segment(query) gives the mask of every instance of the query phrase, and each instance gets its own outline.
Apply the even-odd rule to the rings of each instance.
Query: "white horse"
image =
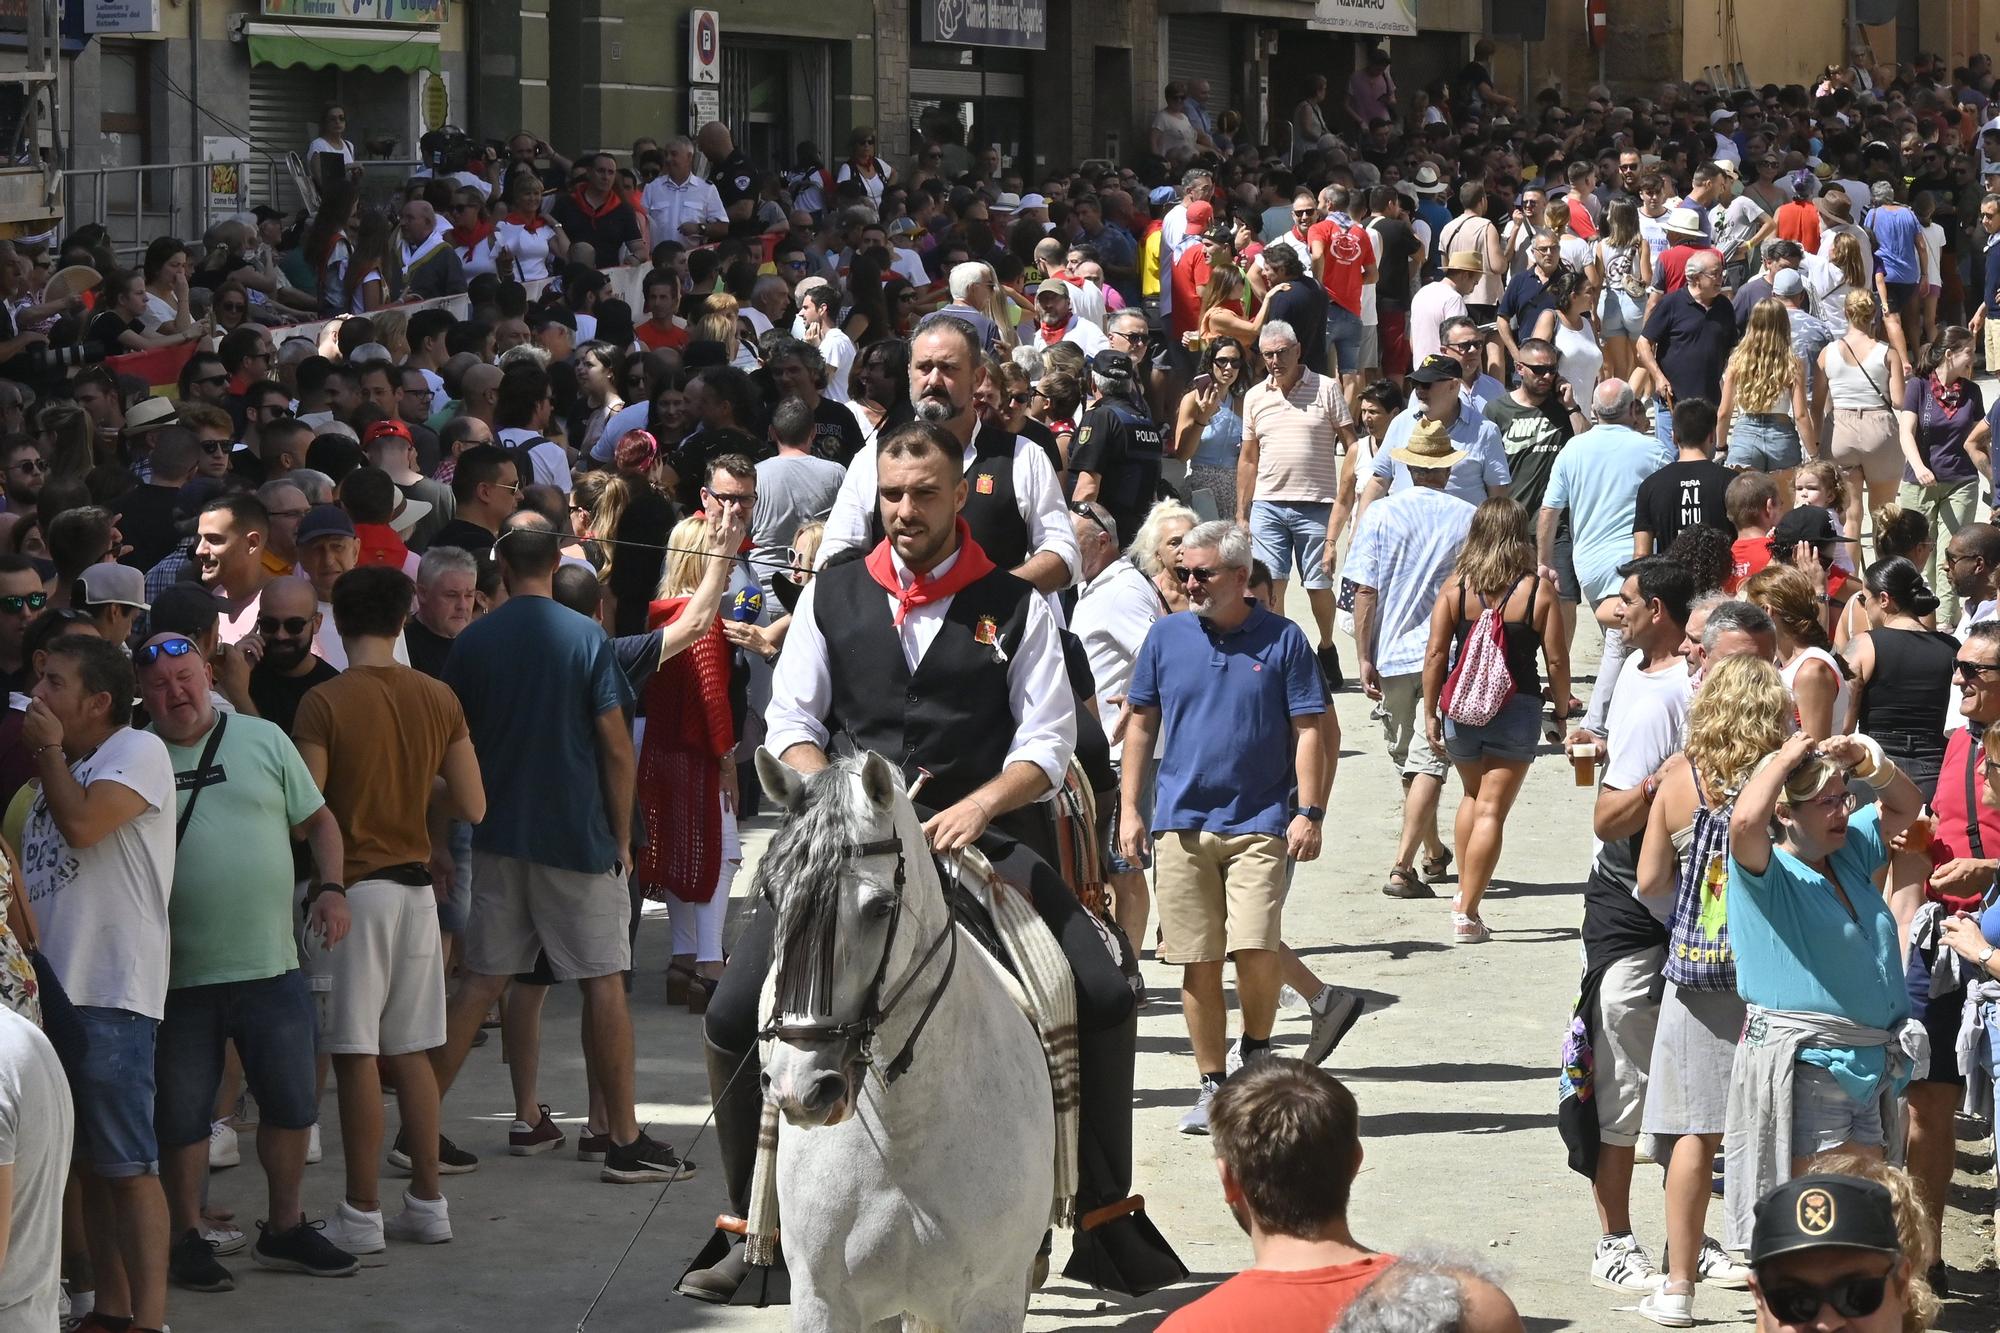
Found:
[[[764,788],[790,815],[766,852],[764,878],[778,911],[772,972],[760,1008],[765,1095],[786,1120],[777,1145],[778,1206],[796,1330],[938,1328],[980,1333],[1023,1328],[1035,1259],[1050,1220],[1056,1132],[1048,1068],[1038,1036],[1013,999],[1010,978],[952,919],[921,825],[895,767],[874,753],[807,777],[760,750],[756,764]]]

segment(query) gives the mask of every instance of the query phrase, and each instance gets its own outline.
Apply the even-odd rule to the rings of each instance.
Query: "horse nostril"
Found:
[[[845,1080],[838,1073],[820,1073],[813,1077],[800,1101],[809,1110],[818,1111],[833,1104],[845,1092]]]
[[[767,1098],[770,1093],[772,1085],[772,1076],[767,1072],[760,1072],[759,1078],[760,1090]]]

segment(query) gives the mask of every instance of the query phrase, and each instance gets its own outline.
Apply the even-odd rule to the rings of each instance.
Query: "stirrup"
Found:
[[[1186,1278],[1188,1270],[1145,1213],[1144,1196],[1136,1194],[1079,1214],[1073,1237],[1072,1253],[1063,1275],[1097,1289],[1113,1291],[1130,1296],[1142,1296]]]
[[[745,1219],[722,1213],[716,1219],[714,1232],[694,1258],[675,1286],[676,1293],[695,1299],[733,1306],[750,1306],[758,1308],[789,1304],[789,1273],[780,1247],[774,1264],[768,1267],[751,1265],[741,1259],[741,1245],[748,1231]],[[690,1276],[718,1267],[733,1256],[743,1269],[740,1280],[725,1298],[716,1301],[716,1293],[702,1290],[690,1291],[687,1286]]]

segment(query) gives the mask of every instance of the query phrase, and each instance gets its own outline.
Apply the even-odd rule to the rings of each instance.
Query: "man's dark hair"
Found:
[[[827,372],[824,358],[819,349],[799,339],[781,336],[772,346],[767,357],[767,365],[788,359],[797,360],[817,386],[823,388],[827,381]]]
[[[411,315],[406,328],[406,337],[412,349],[420,348],[426,342],[442,334],[448,335],[457,320],[448,310],[432,308],[420,310]]]
[[[899,426],[882,438],[879,448],[879,458],[921,459],[936,454],[948,461],[950,474],[954,482],[963,476],[963,450],[956,438],[941,426],[916,420]]]
[[[202,506],[201,513],[228,512],[232,526],[239,532],[254,530],[268,532],[270,527],[270,516],[267,507],[250,492],[235,492],[218,496],[208,501]]]
[[[1664,554],[1655,554],[1634,559],[1618,567],[1617,572],[1620,578],[1637,577],[1639,595],[1644,602],[1659,601],[1668,618],[1675,624],[1685,626],[1690,612],[1690,605],[1696,593],[1695,575],[1679,562]]]
[[[547,372],[535,364],[511,366],[506,372],[499,387],[494,414],[495,427],[527,428],[541,402],[551,394],[550,378]]]
[[[477,319],[468,319],[455,322],[447,331],[447,353],[453,356],[468,352],[476,354],[493,331],[490,323]],[[479,275],[485,279],[493,275]]]
[[[984,349],[978,333],[969,322],[957,316],[939,313],[930,316],[921,321],[911,338],[935,332],[947,332],[958,335],[965,343],[974,364],[984,355]]]
[[[552,581],[552,599],[563,606],[593,620],[597,617],[601,604],[602,590],[599,580],[591,570],[575,564],[562,564],[556,569]]]
[[[40,574],[32,560],[25,556],[9,552],[0,552],[0,575],[31,573]]]
[[[393,639],[401,632],[410,610],[415,591],[414,584],[400,569],[384,566],[365,566],[352,569],[340,576],[333,585],[331,601],[336,632],[344,636],[364,636]]]
[[[397,368],[389,360],[375,359],[359,364],[355,369],[356,383],[363,385],[370,376],[379,374],[383,376],[389,388],[396,389],[398,382]]]
[[[1672,412],[1673,434],[1677,447],[1689,447],[1713,441],[1717,424],[1717,410],[1713,404],[1700,397],[1686,397],[1677,401]]]
[[[470,447],[459,456],[452,482],[452,489],[455,500],[462,505],[476,500],[478,486],[501,481],[503,467],[514,465],[515,459],[505,450],[489,443]]]
[[[2000,526],[1985,522],[1975,522],[1962,525],[1954,536],[1963,551],[1979,558],[1988,570],[2000,572]]]
[[[563,538],[556,525],[544,516],[535,513],[517,514],[510,518],[495,544],[494,553],[508,572],[520,577],[535,578],[547,576],[559,565]]]
[[[342,358],[351,358],[356,349],[368,343],[379,341],[374,322],[365,316],[353,316],[341,322],[337,335],[337,346]]]
[[[103,558],[109,548],[113,526],[112,516],[106,509],[96,506],[83,506],[67,510],[44,522],[44,535],[51,559],[56,564],[58,584],[65,585],[79,577],[84,569]]]
[[[225,335],[220,342],[217,354],[226,372],[233,376],[240,370],[246,358],[261,351],[266,337],[260,329],[252,327],[240,327]]]
[[[178,633],[200,642],[219,625],[219,611],[214,597],[207,588],[196,582],[174,583],[152,598],[152,606],[148,617],[152,633]]]
[[[815,423],[812,412],[800,398],[788,397],[779,403],[772,415],[771,432],[778,443],[795,448],[809,448],[815,431]]]
[[[343,435],[325,434],[315,438],[306,450],[305,466],[328,476],[336,486],[352,471],[366,464],[365,453],[357,442]]]
[[[260,427],[258,437],[260,456],[264,462],[275,462],[280,453],[289,449],[302,466],[311,442],[312,426],[296,418],[282,418]],[[155,445],[154,456],[156,468],[159,446]],[[301,436],[306,437],[304,444],[298,443]]]
[[[1352,1183],[1359,1167],[1358,1107],[1352,1093],[1330,1074],[1300,1060],[1272,1057],[1250,1065],[1223,1085],[1210,1108],[1210,1130],[1216,1153],[1240,1188],[1246,1208],[1265,1232],[1305,1238],[1317,1237],[1329,1223],[1345,1217]]]
[[[1297,278],[1302,274],[1303,268],[1298,254],[1288,245],[1272,245],[1263,252],[1262,257],[1266,266],[1274,275],[1283,279]]]
[[[226,365],[216,353],[198,352],[183,365],[178,378],[179,397],[184,400],[190,398],[192,386],[195,380],[208,377],[217,370],[227,371]]]
[[[703,475],[704,484],[712,485],[718,473],[750,483],[754,489],[757,474],[755,465],[746,454],[731,452],[717,455],[709,461]]]
[[[106,693],[111,698],[107,720],[115,727],[128,726],[132,716],[133,700],[137,692],[136,678],[131,660],[121,646],[93,636],[77,635],[58,639],[46,649],[50,657],[61,656],[69,659],[76,665],[79,681],[89,694]]]
[[[387,472],[379,468],[366,467],[353,470],[340,485],[340,502],[355,523],[388,524],[394,513],[398,492],[396,485]]]

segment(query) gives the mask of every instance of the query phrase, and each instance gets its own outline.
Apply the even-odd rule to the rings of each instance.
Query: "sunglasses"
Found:
[[[1555,374],[1557,368],[1555,364],[1542,365],[1527,363],[1520,363],[1519,368],[1524,374],[1531,373],[1540,376],[1549,376]]]
[[[304,634],[310,623],[310,619],[305,617],[293,617],[282,619],[260,616],[256,621],[258,632],[269,637],[281,632],[287,636],[296,637]]]
[[[217,308],[219,312],[227,314],[241,314],[247,312],[247,306],[241,303],[230,302],[220,304]]]
[[[232,446],[231,441],[219,440],[204,440],[200,442],[202,452],[212,455],[219,455],[228,453]]]
[[[0,612],[18,616],[24,609],[30,612],[39,612],[45,608],[48,602],[48,593],[40,591],[27,594],[0,596]]]
[[[1244,364],[1244,360],[1240,357],[1232,356],[1228,357],[1217,357],[1211,363],[1213,367],[1241,368]]]
[[[1981,676],[1989,674],[2000,674],[2000,664],[1987,664],[1956,659],[1954,663],[1954,670],[1959,679],[1968,684],[1976,684]]]
[[[1084,517],[1107,535],[1116,538],[1116,534],[1090,503],[1073,501],[1068,504],[1069,511],[1073,514]]]
[[[1177,569],[1178,580],[1183,583],[1191,581],[1198,584],[1205,585],[1226,570],[1200,566],[1184,567]]]
[[[196,652],[196,645],[190,640],[183,637],[141,647],[133,655],[134,663],[139,666],[149,666],[157,662],[162,655],[173,658],[178,658]]]
[[[39,474],[46,473],[49,469],[47,463],[38,457],[28,457],[17,461],[10,466],[10,470],[16,470],[28,473]]]
[[[1882,1305],[1890,1273],[1875,1276],[1855,1275],[1823,1287],[1804,1284],[1793,1284],[1763,1288],[1764,1301],[1774,1317],[1784,1325],[1801,1325],[1813,1320],[1824,1304],[1845,1318],[1857,1318],[1873,1314]]]
[[[282,404],[269,404],[256,410],[265,415],[268,419],[273,421],[291,418],[294,414],[290,406]]]

